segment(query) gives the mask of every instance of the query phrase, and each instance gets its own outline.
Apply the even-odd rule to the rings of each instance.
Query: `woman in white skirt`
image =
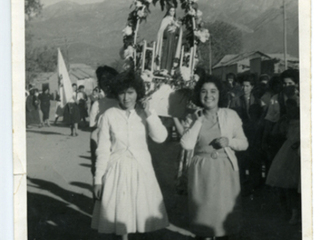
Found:
[[[159,143],[164,142],[167,136],[167,132],[156,113],[149,109],[149,104],[147,100],[143,99],[145,92],[144,84],[140,77],[131,72],[125,72],[118,75],[113,88],[119,102],[119,106],[108,109],[103,115],[99,125],[96,171],[94,179],[94,190],[96,198],[101,201],[96,201],[93,214],[92,227],[102,233],[121,235],[123,239],[128,239],[128,234],[137,232],[142,233],[158,230],[167,227],[169,223],[160,188],[152,165],[151,156],[148,150],[147,139],[149,135],[152,140]]]

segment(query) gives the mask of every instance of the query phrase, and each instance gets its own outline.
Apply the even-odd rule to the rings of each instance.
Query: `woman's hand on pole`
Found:
[[[200,109],[195,112],[196,120],[202,122],[204,121],[204,116],[203,109]]]
[[[102,186],[101,184],[98,184],[94,185],[94,193],[95,197],[97,200],[101,200]]]
[[[140,104],[142,108],[145,112],[148,118],[151,114],[150,109],[150,105],[149,98],[144,98],[140,100]]]

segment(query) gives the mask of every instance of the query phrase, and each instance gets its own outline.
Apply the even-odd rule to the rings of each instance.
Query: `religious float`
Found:
[[[160,116],[181,117],[190,99],[190,92],[198,78],[194,75],[198,60],[198,45],[207,42],[210,36],[209,31],[203,27],[202,13],[198,7],[197,0],[180,0],[180,5],[184,12],[184,16],[180,18],[176,18],[176,11],[178,4],[178,0],[134,0],[131,6],[133,9],[129,14],[126,27],[122,30],[123,36],[123,46],[119,53],[124,60],[125,64],[124,68],[133,68],[136,72],[140,73],[142,78],[145,82],[147,94],[150,98],[151,105]],[[142,22],[146,20],[150,14],[150,4],[156,5],[159,1],[162,11],[166,10],[166,14],[161,21],[159,29],[155,41],[149,42],[145,40],[137,41],[138,37],[139,28]]]

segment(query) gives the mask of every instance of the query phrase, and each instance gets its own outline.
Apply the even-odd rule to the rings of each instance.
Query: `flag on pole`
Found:
[[[62,106],[65,106],[67,103],[72,97],[72,93],[73,93],[71,81],[65,64],[63,57],[59,48],[58,49],[58,76],[60,80],[60,84],[62,84],[62,86],[60,89],[61,102]]]

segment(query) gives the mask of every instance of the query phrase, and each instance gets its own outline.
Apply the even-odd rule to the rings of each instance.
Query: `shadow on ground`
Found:
[[[27,128],[27,132],[38,133],[36,134],[51,135],[64,135],[66,134],[57,133],[59,132],[47,131],[43,131],[42,128],[40,128],[36,130],[28,129]]]
[[[38,188],[40,193],[28,192],[28,231],[29,240],[96,240],[107,240],[120,239],[111,235],[99,234],[90,228],[93,203],[93,199],[79,193],[67,190],[54,183],[42,179],[32,178],[28,177],[28,185],[32,188]],[[233,237],[229,240],[302,240],[301,225],[292,226],[288,224],[287,219],[283,219],[281,215],[281,211],[277,197],[270,188],[263,187],[255,191],[253,195],[242,198],[243,210],[243,227],[242,232],[239,236]],[[176,162],[180,148],[178,142],[168,142],[161,144],[157,144],[150,142],[149,148],[153,158],[153,163],[157,178],[164,197],[164,201],[169,217],[170,222],[176,226],[184,229],[188,229],[187,197],[176,194],[174,186],[174,182],[176,171]],[[130,240],[188,240],[193,238],[164,229],[151,233],[130,235]],[[69,182],[70,185],[86,189],[91,189],[91,183],[73,182]],[[78,157],[90,160],[90,157],[83,156]],[[81,166],[89,167],[89,164]]]

